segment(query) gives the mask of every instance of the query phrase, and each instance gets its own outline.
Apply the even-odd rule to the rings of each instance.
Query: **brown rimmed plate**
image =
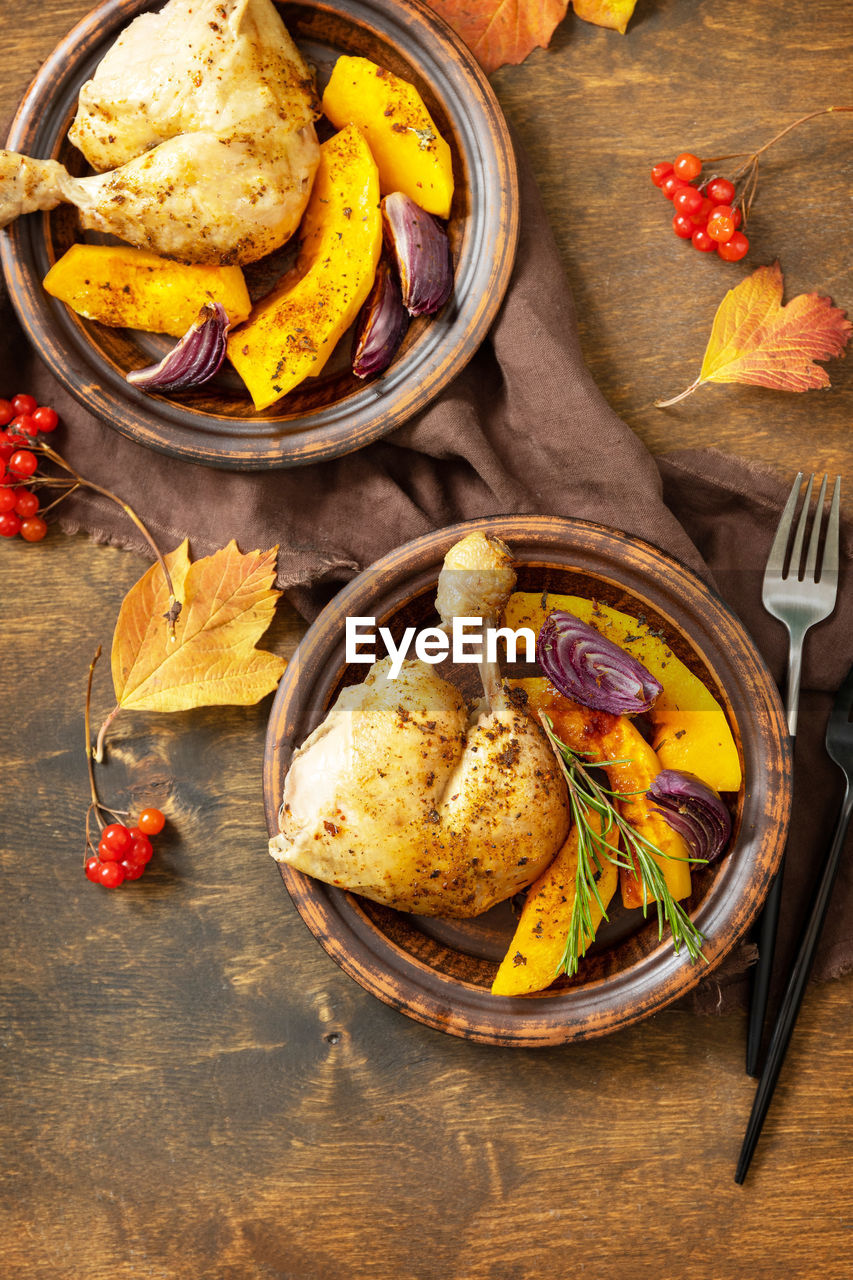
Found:
[[[390,432],[428,404],[466,364],[485,337],[505,294],[513,264],[518,234],[518,188],[514,157],[505,121],[490,86],[472,55],[444,22],[420,0],[337,0],[333,3],[279,4],[283,19],[307,58],[316,68],[321,90],[339,54],[363,55],[416,84],[452,151],[456,189],[448,227],[455,267],[454,294],[438,318],[416,320],[386,375],[363,384],[350,373],[346,338],[320,378],[309,380],[262,415],[255,412],[245,388],[230,366],[203,388],[174,399],[146,395],[125,382],[126,372],[158,360],[173,340],[85,321],[45,293],[40,284],[48,269],[76,239],[101,238],[80,233],[75,211],[68,206],[18,219],[0,239],[0,256],[14,306],[29,337],[56,376],[83,404],[127,437],[168,454],[227,469],[248,470],[297,466],[349,453]],[[80,88],[120,32],[137,13],[161,7],[163,0],[105,0],[65,38],[40,70],[13,122],[6,147],[39,157],[60,159],[77,175],[85,171],[83,159],[66,140]],[[275,278],[266,262],[245,270],[254,296],[267,292]]]
[[[603,1035],[645,1017],[687,992],[726,956],[754,920],[782,856],[790,809],[791,773],[786,724],[775,684],[750,638],[728,607],[690,570],[652,546],[595,524],[548,517],[517,516],[478,521],[433,532],[393,551],[349,584],[322,612],[303,639],[282,680],[271,713],[263,768],[267,828],[275,835],[284,779],[292,752],[319,723],[343,686],[364,678],[364,666],[347,668],[344,657],[344,624],[347,616],[372,616],[391,629],[434,622],[434,590],[445,553],[460,538],[476,527],[505,539],[514,554],[521,590],[579,593],[640,616],[661,629],[673,651],[711,688],[727,712],[742,759],[745,781],[735,809],[735,830],[730,850],[718,863],[695,871],[693,895],[685,905],[704,936],[705,965],[676,954],[667,936],[660,942],[654,919],[616,907],[575,977],[532,997],[494,997],[488,989],[512,935],[514,916],[508,902],[469,922],[419,918],[376,905],[281,865],[282,878],[302,918],[331,957],[368,991],[412,1018],[450,1034],[493,1044],[521,1046],[556,1044]]]

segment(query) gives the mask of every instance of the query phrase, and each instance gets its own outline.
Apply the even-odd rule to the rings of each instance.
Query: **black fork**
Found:
[[[846,785],[838,821],[809,916],[774,1027],[765,1065],[758,1085],[735,1176],[735,1182],[743,1182],[754,1152],[791,1037],[804,993],[833,888],[848,827],[853,809],[853,672],[852,668],[836,697],[827,726],[826,747],[828,754],[844,773]]]

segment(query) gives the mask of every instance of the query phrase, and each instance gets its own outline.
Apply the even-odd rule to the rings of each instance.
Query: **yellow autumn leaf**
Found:
[[[212,555],[191,563],[186,540],[165,558],[177,597],[182,603],[172,639],[164,617],[169,607],[169,596],[161,566],[154,564],[126,596],[119,613],[112,646],[112,673],[118,708],[171,712],[212,704],[253,704],[275,688],[287,663],[281,657],[254,647],[270,624],[280,592],[273,588],[277,549],[241,554],[234,541]]]
[[[828,387],[830,383],[827,372],[814,362],[842,355],[853,328],[842,310],[832,305],[831,300],[815,293],[798,295],[783,306],[783,276],[778,261],[771,266],[759,268],[726,294],[717,310],[699,376],[686,390],[669,400],[655,402],[660,409],[678,402],[706,383],[742,383],[795,392]]]
[[[636,0],[572,0],[575,13],[582,20],[601,26],[616,30],[624,34],[635,7]]]

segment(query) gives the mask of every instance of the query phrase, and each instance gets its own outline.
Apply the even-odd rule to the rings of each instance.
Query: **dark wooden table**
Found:
[[[170,820],[143,892],[108,894],[86,883],[79,866],[87,788],[81,716],[87,668],[97,643],[108,645],[119,601],[146,565],[133,554],[54,534],[39,549],[12,542],[2,547],[2,881],[0,1274],[19,1280],[422,1278],[488,1280],[575,1276],[735,1280],[850,1275],[850,979],[810,990],[749,1182],[739,1189],[731,1178],[754,1087],[743,1073],[745,1017],[668,1011],[611,1038],[563,1050],[519,1051],[475,1046],[421,1027],[372,999],[333,965],[293,911],[266,850],[259,772],[268,705],[117,721],[105,786],[117,804],[160,803]],[[496,74],[493,81],[533,160],[577,302],[585,357],[604,394],[654,451],[711,444],[781,468],[832,468],[853,481],[851,361],[831,363],[832,391],[799,396],[742,388],[708,388],[667,413],[650,404],[685,387],[697,373],[716,303],[740,272],[701,257],[671,236],[668,206],[647,181],[650,163],[689,148],[712,155],[758,146],[792,118],[841,96],[853,70],[850,11],[836,0],[641,0],[626,38],[567,19],[549,50]],[[752,265],[780,258],[790,294],[817,289],[853,312],[850,242],[851,117],[819,120],[790,137],[767,164],[753,226]],[[49,7],[17,4],[0,25],[0,115],[7,118],[51,46],[88,9],[88,0],[57,0]],[[284,607],[270,636],[276,650],[291,653],[301,628]],[[96,692],[96,715],[109,709],[105,672]]]

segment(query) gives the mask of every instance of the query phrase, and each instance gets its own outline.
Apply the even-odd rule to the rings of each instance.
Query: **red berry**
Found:
[[[48,433],[54,431],[58,424],[59,419],[55,410],[48,406],[39,406],[32,415],[32,419],[40,432]]]
[[[20,532],[23,539],[29,542],[37,542],[43,540],[47,533],[48,527],[45,521],[39,515],[33,515],[22,519]]]
[[[126,855],[130,850],[132,839],[130,831],[124,824],[113,823],[105,826],[101,833],[100,842],[113,852],[113,857],[118,859]]]
[[[102,864],[97,856],[90,856],[85,862],[84,867],[86,876],[90,881],[97,882],[99,878],[99,871]]]
[[[694,231],[694,226],[692,220],[686,215],[682,213],[677,213],[673,216],[672,223],[674,232],[677,237],[687,240],[691,238]]]
[[[714,203],[719,204],[729,205],[734,197],[736,188],[733,183],[724,178],[714,178],[709,181],[705,189],[707,195]]]
[[[686,185],[674,192],[673,199],[673,206],[677,211],[690,217],[695,214],[701,209],[704,197],[698,189],[690,185]]]
[[[682,181],[673,173],[667,176],[662,183],[660,188],[663,193],[668,199],[672,200],[676,192],[690,185]]]
[[[17,491],[14,489],[6,487],[0,487],[0,514],[11,512],[15,510],[17,499],[16,495]]]
[[[735,231],[730,239],[726,242],[718,243],[716,247],[718,254],[723,260],[732,262],[741,260],[749,250],[749,242],[746,236],[740,231]]]
[[[712,212],[709,217],[707,228],[709,236],[718,243],[724,243],[730,240],[735,230],[735,225],[731,207],[719,204]]]
[[[36,470],[38,466],[38,460],[35,454],[25,449],[21,449],[13,453],[8,462],[8,471],[17,476],[24,478],[31,476]]]
[[[125,873],[123,869],[117,861],[103,861],[98,869],[98,882],[105,887],[110,888],[119,887],[125,878]]]
[[[0,459],[7,463],[15,449],[15,445],[9,440],[8,433],[4,430],[0,430]]]
[[[694,227],[700,226],[704,227],[707,223],[708,218],[714,206],[709,199],[703,198],[702,203],[698,211],[691,217]]]
[[[146,809],[141,812],[137,825],[138,830],[145,835],[155,835],[161,832],[165,824],[166,818],[159,809],[151,807]]]
[[[8,429],[10,433],[15,432],[20,436],[24,436],[34,438],[38,433],[38,429],[32,417],[28,415],[17,415],[11,422]]]
[[[739,206],[732,208],[732,215],[736,229],[740,227],[742,220],[742,212]]]
[[[38,403],[36,399],[30,395],[18,393],[13,397],[11,403],[15,414],[27,415],[31,415],[37,407]]]
[[[132,838],[131,847],[126,856],[131,859],[139,862],[146,863],[150,860],[153,855],[153,848],[151,842],[148,837],[137,828],[133,828],[130,833]]]
[[[673,173],[673,165],[669,162],[662,162],[653,166],[651,170],[651,178],[652,182],[656,187],[660,188],[667,177]]]
[[[692,241],[693,247],[702,252],[710,252],[716,247],[714,242],[708,234],[707,230],[701,227],[695,229],[692,236]]]
[[[129,856],[120,861],[119,865],[124,874],[124,878],[128,880],[134,880],[139,878],[144,874],[146,863],[135,860]]]
[[[10,402],[4,399],[0,399],[0,426],[5,427],[11,420],[15,416],[14,411]]]
[[[682,153],[676,159],[673,166],[675,175],[686,182],[690,182],[699,176],[702,166],[702,160],[691,153]]]
[[[39,500],[37,495],[33,492],[25,488],[21,488],[11,492],[16,496],[14,504],[14,509],[18,515],[25,517],[34,516],[39,507]]]
[[[19,517],[14,511],[0,512],[0,536],[10,538],[15,536],[20,532],[21,526],[21,522]]]

